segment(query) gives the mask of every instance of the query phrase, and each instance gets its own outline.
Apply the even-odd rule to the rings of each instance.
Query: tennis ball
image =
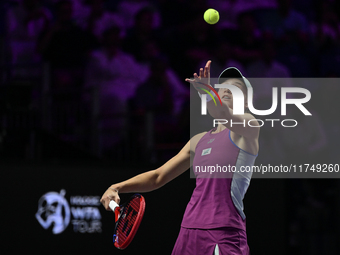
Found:
[[[209,8],[211,9],[206,10],[204,14],[204,20],[209,24],[216,24],[219,20],[219,14],[217,10]]]

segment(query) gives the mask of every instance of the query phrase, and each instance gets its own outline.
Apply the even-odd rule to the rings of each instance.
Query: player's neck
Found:
[[[222,124],[218,124],[217,128],[216,129],[213,133],[217,133],[221,132],[227,128],[223,125]]]

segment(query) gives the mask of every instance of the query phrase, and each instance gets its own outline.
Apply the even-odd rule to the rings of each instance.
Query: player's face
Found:
[[[226,88],[220,88],[218,92],[219,95],[223,104],[228,106],[229,108],[233,109],[233,96],[230,90]],[[229,79],[222,83],[223,84],[229,84],[237,87],[240,88],[244,95],[245,106],[243,107],[247,108],[247,95],[246,91],[247,91],[245,84],[239,79]]]

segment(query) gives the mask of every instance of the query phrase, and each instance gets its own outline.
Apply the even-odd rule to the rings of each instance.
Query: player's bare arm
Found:
[[[233,115],[233,109],[226,107],[222,107],[219,105],[215,106],[212,102],[213,106],[208,101],[207,106],[210,115],[215,119],[229,120],[227,124],[221,124],[226,127],[230,130],[239,135],[249,139],[257,139],[259,135],[260,126],[258,122],[252,114],[248,113],[241,115]],[[251,119],[251,126],[247,124]],[[244,124],[232,124],[233,123],[246,123]],[[230,97],[230,93],[226,92],[224,93],[229,95]]]
[[[161,187],[189,169],[192,163],[190,161],[190,156],[194,154],[196,146],[198,142],[203,136],[207,132],[203,132],[192,137],[190,141],[182,148],[180,152],[160,167],[154,170],[149,171],[138,175],[132,178],[122,182],[115,184],[111,185],[103,195],[101,199],[101,202],[107,210],[111,210],[108,207],[110,200],[115,200],[119,205],[120,199],[118,193],[126,193],[147,192],[155,190]]]

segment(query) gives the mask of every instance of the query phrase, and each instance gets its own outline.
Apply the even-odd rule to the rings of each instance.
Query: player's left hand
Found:
[[[193,75],[194,78],[192,79],[186,78],[185,81],[188,82],[192,83],[196,90],[198,90],[201,94],[206,92],[199,90],[199,87],[202,87],[202,83],[210,85],[210,72],[211,60],[208,60],[204,68],[205,69],[201,68],[200,67],[199,76],[195,72]]]

